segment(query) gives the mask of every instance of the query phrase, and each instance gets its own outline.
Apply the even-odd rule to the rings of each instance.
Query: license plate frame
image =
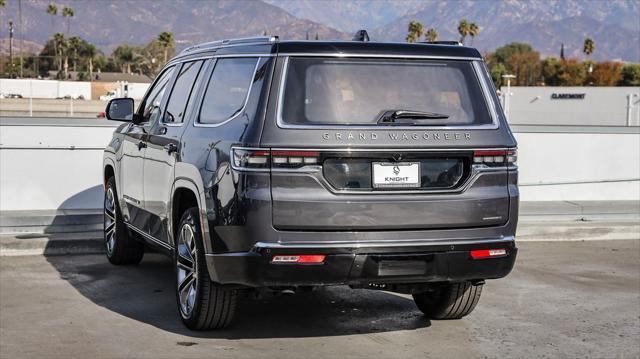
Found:
[[[374,189],[415,189],[421,187],[420,162],[372,162],[372,185]]]

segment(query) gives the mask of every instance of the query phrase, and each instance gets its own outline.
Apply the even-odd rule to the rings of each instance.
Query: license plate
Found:
[[[373,184],[374,188],[420,188],[420,164],[416,162],[388,163],[387,162],[375,162],[372,164],[373,180]]]

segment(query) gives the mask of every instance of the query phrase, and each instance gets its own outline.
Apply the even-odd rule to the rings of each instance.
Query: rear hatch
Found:
[[[510,147],[514,142],[508,130],[499,127],[495,99],[487,93],[490,86],[481,63],[467,60],[325,57],[291,56],[279,59],[276,107],[273,111],[273,121],[264,127],[261,149],[238,149],[236,153],[237,165],[247,165],[248,159],[264,156],[258,162],[271,172],[273,227],[282,230],[329,231],[402,230],[482,227],[503,225],[509,217],[508,168],[516,155]]]

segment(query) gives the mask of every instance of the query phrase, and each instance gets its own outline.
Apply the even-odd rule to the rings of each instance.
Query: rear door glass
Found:
[[[481,86],[470,61],[438,60],[362,59],[306,58],[292,56],[288,62],[282,104],[282,119],[286,124],[303,125],[370,125],[385,124],[381,119],[385,114],[404,113],[403,124],[423,126],[462,126],[491,124],[492,120],[485,102]]]
[[[203,61],[195,61],[193,62],[187,62],[183,64],[176,80],[167,105],[166,113],[164,119],[164,123],[183,123],[187,104],[190,97],[194,83],[202,65]]]

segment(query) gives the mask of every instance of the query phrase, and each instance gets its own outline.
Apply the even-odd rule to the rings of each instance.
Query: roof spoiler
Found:
[[[461,42],[457,41],[425,41],[420,43],[432,44],[439,45],[446,45],[463,46],[463,44]]]

